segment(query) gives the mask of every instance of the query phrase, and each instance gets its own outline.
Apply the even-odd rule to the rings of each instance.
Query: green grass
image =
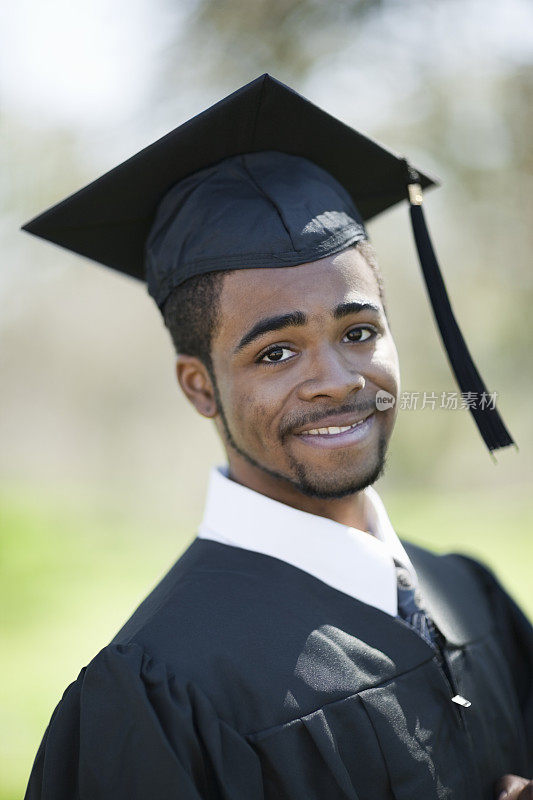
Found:
[[[14,491],[0,495],[0,521],[2,530],[1,603],[3,613],[2,736],[0,800],[20,800],[23,796],[31,765],[48,720],[63,691],[95,653],[110,640],[136,606],[179,555],[194,535],[193,523],[184,519],[182,532],[161,523],[153,530],[148,520],[133,520],[125,513],[116,514],[85,501]],[[529,616],[533,616],[533,597],[531,591],[531,514],[529,497],[522,493],[510,498],[507,490],[503,497],[469,494],[407,494],[382,496],[399,535],[439,551],[462,551],[476,556],[492,567]]]
[[[500,491],[462,493],[458,492],[391,495],[386,499],[387,509],[398,535],[438,552],[460,552],[475,557],[493,569],[503,585],[519,604],[529,617],[533,619],[532,563],[533,549],[533,510],[530,495],[523,490],[514,493],[507,488]]]
[[[0,712],[3,732],[0,756],[0,800],[22,799],[32,762],[49,717],[67,685],[76,678],[80,670],[114,635],[135,607],[179,555],[195,532],[191,525],[183,536],[167,528],[151,530],[148,522],[136,522],[125,515],[113,518],[90,506],[32,495],[26,496],[0,496],[0,524],[2,532],[2,560],[0,568],[2,619],[2,663]]]

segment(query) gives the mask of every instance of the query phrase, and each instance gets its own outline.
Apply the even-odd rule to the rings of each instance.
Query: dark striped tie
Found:
[[[408,569],[396,559],[393,559],[396,568],[398,603],[398,612],[397,616],[409,624],[428,644],[437,649],[435,627],[431,619],[423,609],[419,590],[415,586],[410,573]]]
[[[451,689],[454,685],[454,681],[444,655],[444,636],[424,610],[419,590],[415,587],[409,570],[398,561],[393,558],[396,570],[398,601],[398,617],[402,619],[434,649],[437,662],[446,675]],[[454,694],[451,701],[465,708],[471,706],[471,702],[459,694]]]

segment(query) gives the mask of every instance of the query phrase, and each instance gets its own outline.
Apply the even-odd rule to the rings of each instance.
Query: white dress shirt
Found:
[[[392,615],[397,616],[397,581],[393,557],[401,562],[409,571],[414,582],[418,583],[415,570],[390,521],[385,508],[376,490],[370,486],[363,490],[368,531],[363,531],[308,512],[304,512],[270,498],[229,479],[227,467],[214,467],[211,471],[204,514],[198,533],[199,537],[261,553],[284,561],[312,575],[333,588]]]

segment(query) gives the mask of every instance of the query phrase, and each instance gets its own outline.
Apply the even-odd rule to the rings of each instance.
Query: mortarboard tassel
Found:
[[[518,449],[496,408],[490,406],[489,394],[472,358],[455,318],[432,244],[422,208],[422,192],[418,172],[403,158],[406,169],[411,221],[418,254],[426,285],[434,313],[450,365],[462,393],[473,393],[474,403],[469,406],[480,433],[491,454],[493,450],[514,444]],[[480,403],[482,395],[486,402]]]

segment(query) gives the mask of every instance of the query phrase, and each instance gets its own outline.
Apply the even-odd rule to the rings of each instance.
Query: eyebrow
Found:
[[[352,301],[339,304],[335,309],[333,315],[335,319],[339,319],[345,316],[363,311],[371,311],[378,314],[382,311],[379,306],[369,302],[362,302]]]
[[[262,319],[253,326],[241,339],[234,351],[236,353],[256,339],[268,332],[279,330],[288,327],[305,325],[307,321],[307,315],[300,311],[293,311],[285,314]]]
[[[240,340],[234,351],[236,353],[241,350],[256,339],[267,333],[289,327],[302,326],[306,324],[308,320],[307,315],[301,311],[294,311],[281,315],[265,318],[256,323]],[[370,311],[380,314],[381,308],[373,303],[352,301],[339,304],[333,311],[333,318],[340,319],[346,316],[364,311]]]

